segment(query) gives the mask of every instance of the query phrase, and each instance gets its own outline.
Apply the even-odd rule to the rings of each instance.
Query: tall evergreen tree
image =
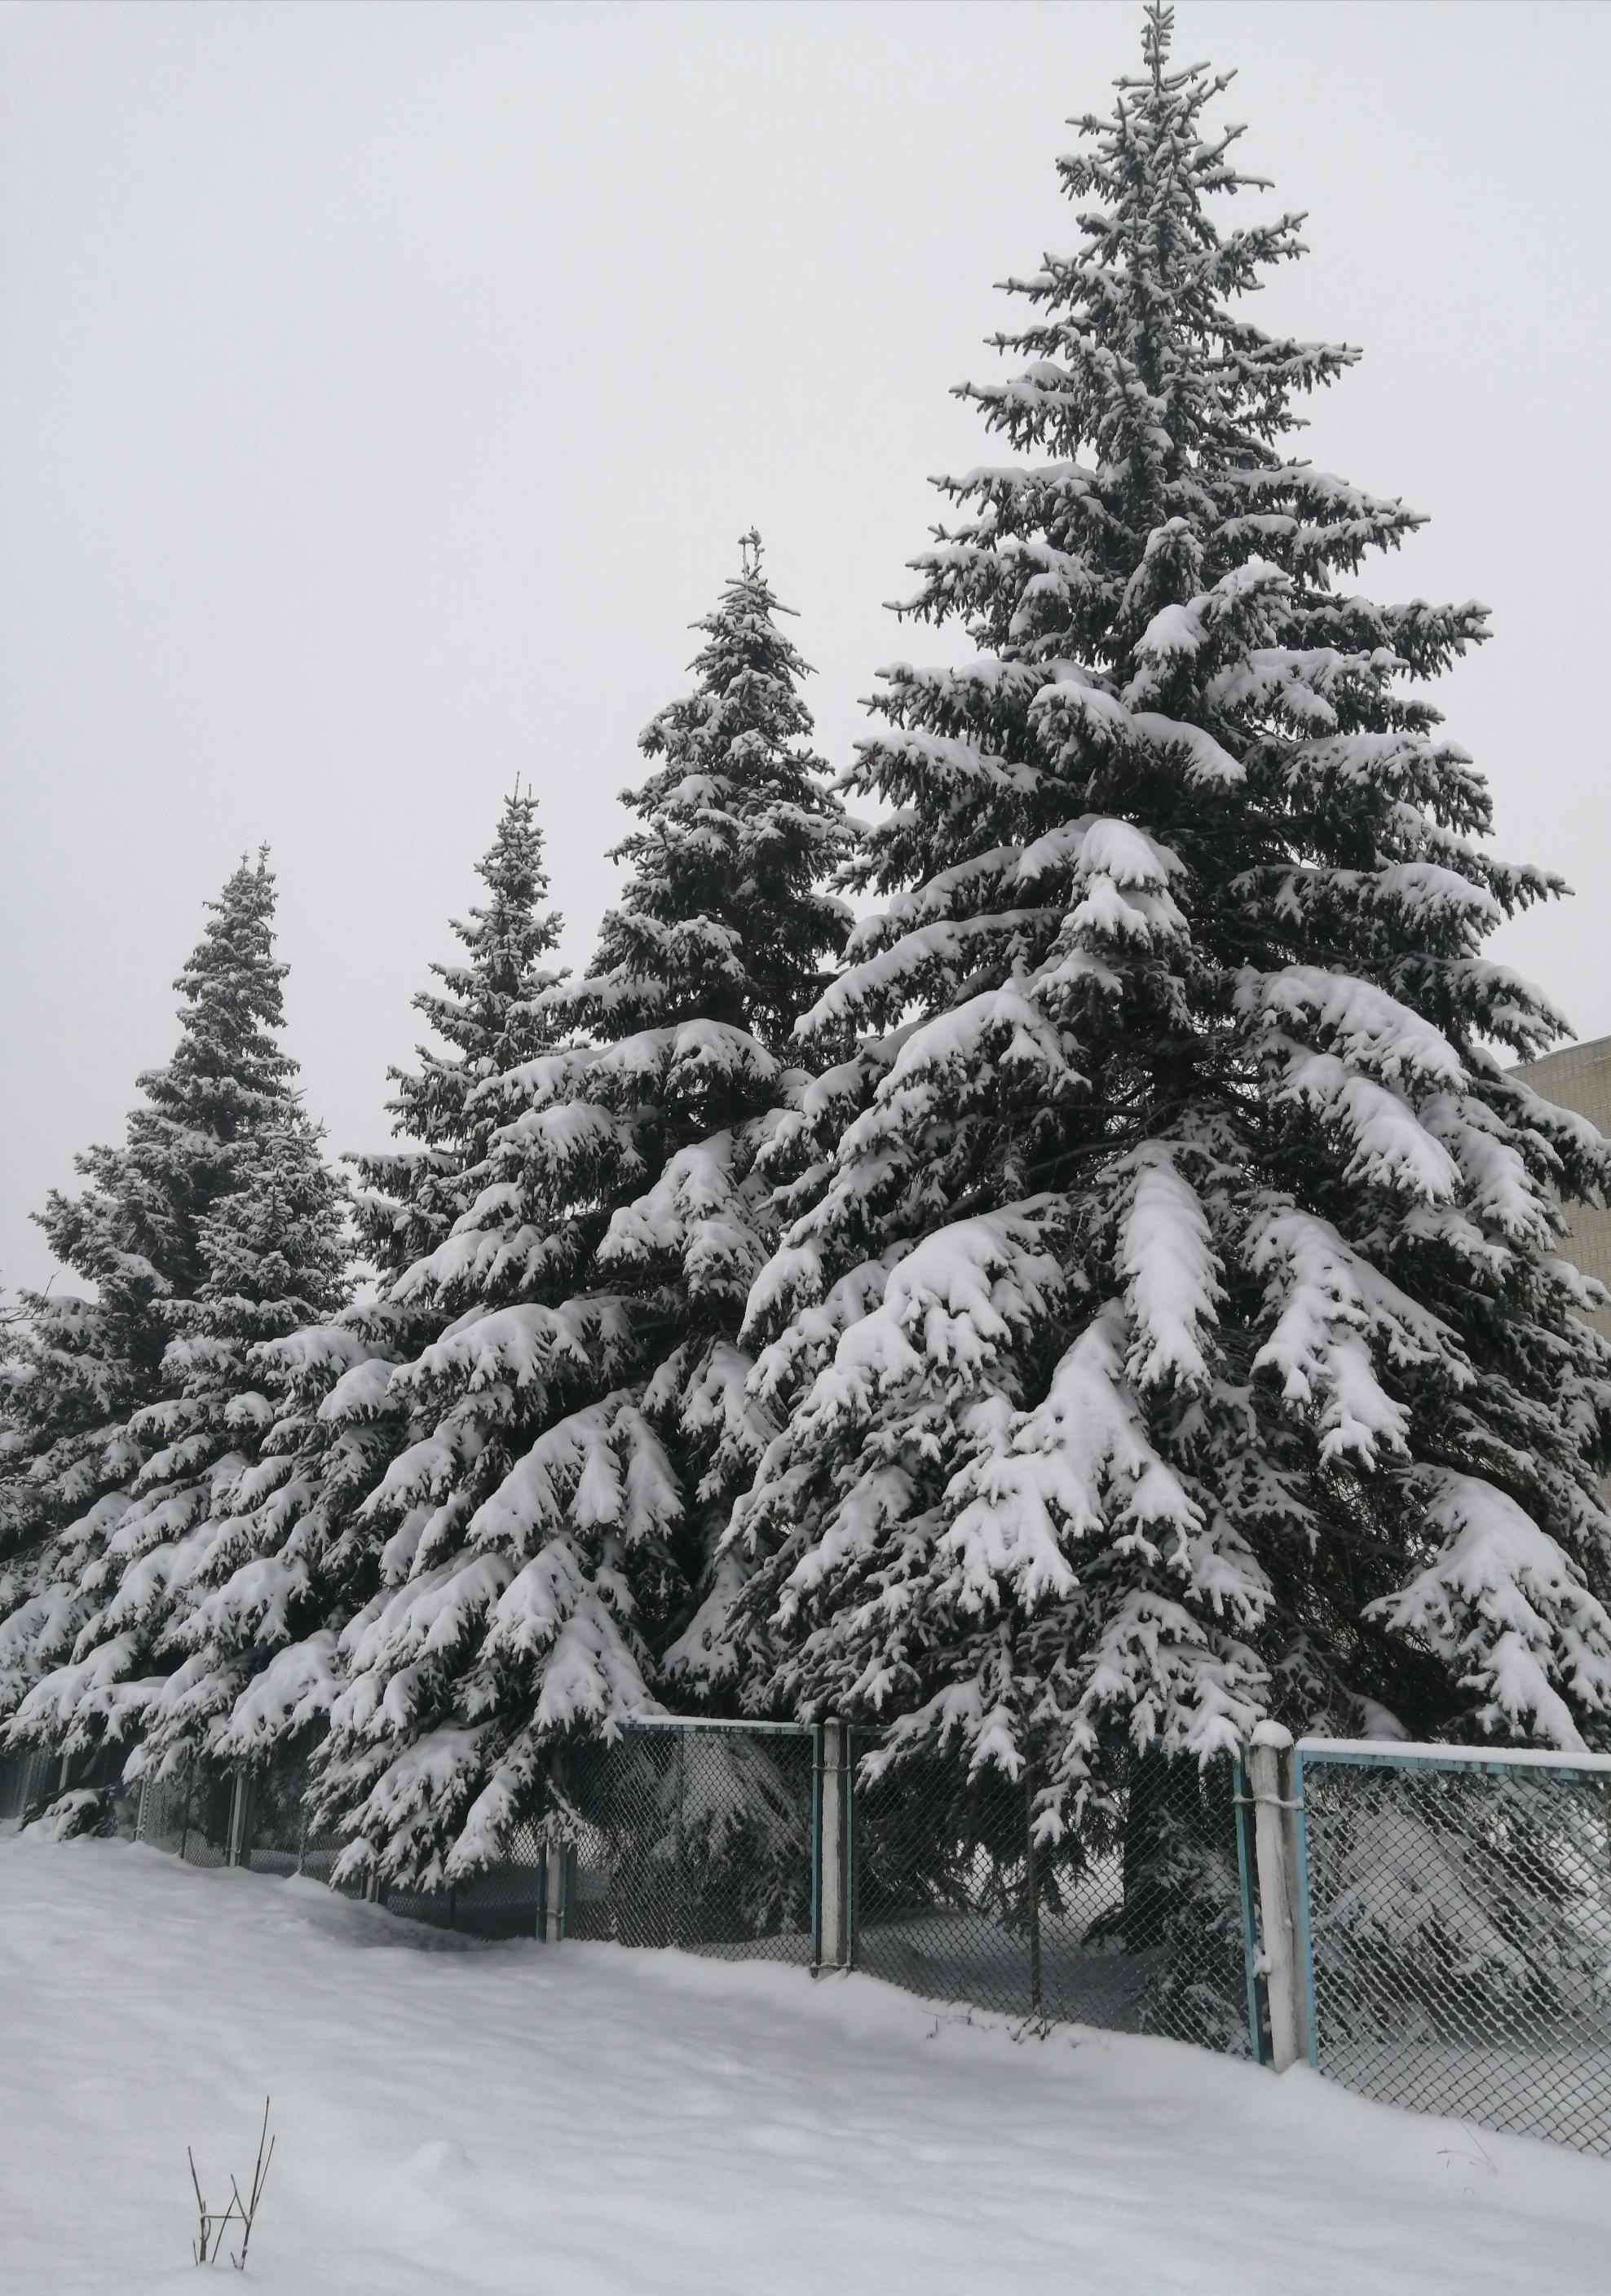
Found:
[[[76,1160],[89,1186],[75,1199],[53,1191],[39,1220],[56,1256],[93,1293],[25,1292],[19,1357],[4,1396],[9,1448],[0,1462],[0,1553],[6,1613],[0,1620],[0,1714],[12,1710],[38,1674],[68,1660],[92,1605],[83,1584],[115,1530],[146,1452],[131,1423],[162,1395],[168,1305],[193,1297],[202,1280],[204,1226],[258,1134],[283,1111],[292,1066],[278,1046],[284,968],[273,954],[274,880],[262,853],[231,873],[197,947],[175,984],[182,997],[180,1041],[171,1063],[138,1078],[142,1101],[131,1113],[123,1146],[93,1148]]]
[[[451,1237],[397,1283],[452,1318],[439,1340],[390,1381],[413,1418],[415,1439],[389,1468],[368,1511],[388,1538],[385,1587],[343,1640],[354,1679],[335,1707],[328,1800],[358,1835],[352,1861],[431,1883],[485,1861],[529,1806],[549,1748],[652,1703],[658,1660],[679,1634],[693,1634],[700,1579],[733,1459],[753,1460],[769,1431],[745,1394],[748,1361],[733,1344],[745,1294],[765,1250],[767,1195],[755,1158],[798,1081],[781,1063],[797,1016],[822,989],[823,957],[844,939],[843,905],[817,887],[845,842],[843,817],[822,787],[797,683],[806,667],[776,623],[779,609],[748,537],[744,566],[701,629],[695,692],[655,718],[640,744],[657,768],[626,800],[641,824],[617,850],[631,872],[587,977],[543,999],[544,1012],[568,1040],[485,1088],[477,1103],[498,1119],[474,1202]]]
[[[338,1308],[346,1290],[346,1242],[340,1190],[319,1155],[319,1136],[288,1091],[279,1112],[254,1135],[240,1136],[233,1185],[200,1225],[200,1287],[192,1299],[162,1300],[158,1310],[172,1334],[161,1367],[168,1396],[135,1414],[129,1432],[146,1455],[114,1531],[81,1572],[78,1598],[88,1608],[70,1660],[37,1681],[17,1710],[15,1730],[70,1751],[145,1732],[148,1764],[192,1754],[206,1742],[207,1726],[233,1702],[233,1677],[212,1664],[206,1617],[196,1605],[228,1565],[231,1497],[275,1418],[260,1381],[262,1345]]]
[[[373,1593],[380,1565],[379,1543],[364,1507],[381,1472],[411,1439],[407,1398],[389,1394],[392,1372],[443,1335],[449,1315],[405,1278],[415,1259],[442,1244],[477,1193],[475,1176],[496,1124],[476,1097],[505,1070],[533,1055],[552,1034],[540,1001],[561,977],[545,962],[560,936],[560,920],[546,905],[548,883],[535,796],[517,791],[505,801],[492,846],[476,867],[488,897],[452,929],[466,952],[461,964],[431,967],[442,986],[413,999],[438,1041],[421,1046],[415,1071],[391,1070],[397,1089],[391,1108],[401,1144],[388,1152],[356,1156],[358,1230],[380,1280],[373,1297],[263,1341],[252,1357],[272,1418],[254,1458],[229,1488],[180,1637],[191,1654],[164,1694],[151,1728],[157,1743],[205,1742],[216,1753],[253,1759],[324,1718],[340,1685],[336,1634]]]
[[[1170,11],[1147,11],[1144,67],[1059,171],[1080,209],[1081,248],[1008,286],[1028,316],[995,345],[1021,364],[1010,380],[963,389],[1014,458],[939,483],[962,513],[921,558],[918,619],[961,622],[977,654],[953,668],[888,670],[853,783],[887,806],[855,873],[882,900],[803,1033],[829,1068],[770,1152],[793,1182],[792,1227],[752,1296],[756,1398],[786,1421],[735,1521],[732,1549],[754,1572],[740,1611],[763,1697],[882,1718],[896,1751],[943,1742],[1038,1784],[1037,1823],[1053,1837],[1118,1729],[1136,1746],[1204,1752],[1234,1742],[1261,1717],[1576,1742],[1605,1736],[1611,1702],[1610,1529],[1595,1480],[1607,1462],[1611,1352],[1582,1319],[1590,1287],[1560,1261],[1555,1192],[1592,1198],[1611,1183],[1611,1148],[1508,1070],[1564,1025],[1532,988],[1478,951],[1497,922],[1558,887],[1487,853],[1488,792],[1419,688],[1486,634],[1481,606],[1378,603],[1354,586],[1366,554],[1396,546],[1420,520],[1291,454],[1298,403],[1356,355],[1259,332],[1237,306],[1269,267],[1301,254],[1297,217],[1222,231],[1210,206],[1251,187],[1203,117],[1224,80],[1169,65]]]

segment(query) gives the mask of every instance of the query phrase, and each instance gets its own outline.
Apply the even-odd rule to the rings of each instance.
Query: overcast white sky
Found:
[[[982,433],[946,386],[992,369],[993,282],[1075,238],[1051,162],[1139,53],[1138,5],[1044,4],[188,5],[14,6],[0,17],[0,1263],[7,1282],[41,1280],[51,1262],[27,1217],[86,1143],[119,1135],[137,1072],[172,1049],[175,975],[233,859],[266,838],[280,877],[291,1046],[336,1150],[383,1139],[384,1070],[415,1041],[409,999],[474,890],[471,869],[517,772],[537,783],[571,962],[585,958],[606,898],[637,730],[683,683],[691,620],[709,604],[754,520],[809,659],[822,747],[843,764],[879,663],[934,644],[883,613],[935,512],[925,475],[983,458]],[[1370,577],[1385,594],[1479,595],[1496,610],[1496,641],[1444,688],[1453,728],[1492,776],[1502,849],[1563,869],[1580,895],[1496,944],[1564,1004],[1581,1036],[1611,1031],[1605,916],[1611,831],[1604,713],[1607,324],[1611,12],[1602,5],[1182,3],[1176,51],[1239,69],[1225,112],[1250,123],[1242,158],[1309,218],[1310,257],[1264,298],[1264,319],[1364,345],[1365,363],[1314,410],[1314,459],[1433,514],[1410,552]]]

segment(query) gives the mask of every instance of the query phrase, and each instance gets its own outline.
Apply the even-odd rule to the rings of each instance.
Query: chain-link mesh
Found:
[[[355,1898],[364,1894],[361,1882],[333,1882],[331,1872],[348,1841],[339,1831],[316,1827],[311,1816],[315,1782],[312,1769],[322,1741],[317,1731],[307,1731],[278,1742],[268,1759],[252,1763],[247,1774],[247,1800],[241,1849],[241,1862],[254,1871],[282,1876],[296,1875],[323,1882]]]
[[[53,1798],[60,1775],[60,1757],[53,1753],[30,1750],[0,1758],[0,1825],[20,1826],[39,1814]]]
[[[86,1804],[84,1824],[103,1836],[132,1840],[136,1833],[140,1798],[140,1786],[127,1782],[124,1774],[131,1750],[129,1743],[113,1741],[70,1761],[68,1772],[68,1792],[72,1794],[92,1794],[96,1798],[92,1816]]]
[[[535,1936],[544,1900],[542,1850],[534,1824],[523,1823],[516,1828],[502,1858],[466,1878],[434,1891],[416,1890],[394,1883],[386,1884],[380,1894],[387,1908],[402,1918],[489,1939]]]
[[[298,1737],[278,1747],[270,1759],[254,1764],[248,1773],[246,1815],[242,1833],[241,1862],[254,1871],[283,1876],[304,1871],[307,1836],[308,1762],[315,1741]]]
[[[1529,1766],[1345,1763],[1304,1751],[1301,1774],[1309,1890],[1313,2027],[1320,2070],[1378,2099],[1611,2153],[1611,1775]]]
[[[187,1770],[148,1780],[143,1789],[139,1815],[139,1838],[143,1842],[173,1855],[183,1855],[189,1820],[191,1779]]]
[[[235,1773],[228,1767],[203,1759],[197,1761],[192,1769],[189,1820],[182,1853],[187,1863],[207,1868],[228,1864],[231,1819]]]
[[[233,1772],[216,1763],[200,1761],[146,1783],[136,1804],[139,1840],[200,1867],[227,1864]]]
[[[438,1890],[418,1890],[390,1882],[380,1885],[379,1900],[396,1916],[429,1927],[450,1929],[455,1927],[455,1888],[450,1885]]]
[[[305,1878],[319,1882],[350,1898],[362,1898],[364,1890],[361,1880],[335,1881],[333,1868],[349,1845],[348,1837],[335,1827],[318,1827],[310,1816],[301,1842],[299,1873]]]
[[[691,1725],[627,1728],[613,1744],[595,1744],[568,1752],[551,1787],[558,1825],[568,1844],[563,1919],[567,1937],[807,1964],[814,1955],[813,1734]]]
[[[140,1788],[124,1782],[124,1771],[131,1749],[127,1742],[110,1740],[91,1751],[64,1757],[54,1750],[35,1748],[0,1759],[0,1826],[20,1826],[50,1816],[53,1830],[61,1835],[89,1833],[133,1839],[136,1826]]]
[[[0,1826],[20,1824],[26,1808],[29,1758],[26,1756],[7,1756],[0,1759]]]
[[[458,1931],[487,1938],[530,1937],[536,1934],[544,1903],[544,1857],[536,1825],[528,1822],[517,1826],[502,1859],[454,1886],[451,1924]]]
[[[1049,2021],[1072,2021],[1123,2031],[1161,2033],[1234,2054],[1249,2054],[1247,1903],[1238,1846],[1239,1810],[1231,1761],[1209,1766],[1148,1756],[1121,1758],[1108,1786],[1092,1795],[1081,1820],[1052,1845],[1032,1836],[1032,1786],[991,1769],[970,1776],[939,1756],[910,1759],[871,1779],[862,1768],[854,1784],[854,1965],[932,1998]]]

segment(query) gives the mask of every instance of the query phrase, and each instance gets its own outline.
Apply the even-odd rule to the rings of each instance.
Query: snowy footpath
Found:
[[[597,1947],[481,1946],[423,1931],[305,1883],[184,1869],[155,1851],[116,1843],[51,1844],[0,1840],[0,2290],[15,2296],[193,2289],[188,2143],[209,2196],[249,2172],[266,2091],[278,2142],[245,2281],[230,2284],[320,2296],[978,2296],[1031,2288],[1072,2296],[1602,2296],[1611,2283],[1611,2165],[1369,2105],[1300,2072],[1276,2079],[1173,2044],[1061,2030],[1047,2041],[1017,2039],[1006,2021],[966,2021],[858,1978],[813,1982],[801,1972]]]

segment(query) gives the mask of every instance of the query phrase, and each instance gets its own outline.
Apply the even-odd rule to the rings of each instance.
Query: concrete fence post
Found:
[[[561,1940],[563,1933],[565,1867],[567,1852],[565,1845],[552,1841],[544,1843],[542,1850],[543,1870],[541,1883],[541,1935],[544,1942],[556,1943]]]
[[[1255,1808],[1255,1832],[1262,1960],[1269,2005],[1273,2068],[1278,2073],[1306,2056],[1304,2037],[1306,2026],[1298,1952],[1298,1881],[1291,1812],[1292,1735],[1280,1725],[1267,1721],[1255,1727],[1248,1751],[1247,1772]]]
[[[848,1924],[849,1906],[846,1866],[847,1732],[841,1722],[830,1720],[823,1725],[822,1792],[820,1804],[820,1829],[821,1966],[824,1969],[843,1969],[847,1965],[849,1944]]]

